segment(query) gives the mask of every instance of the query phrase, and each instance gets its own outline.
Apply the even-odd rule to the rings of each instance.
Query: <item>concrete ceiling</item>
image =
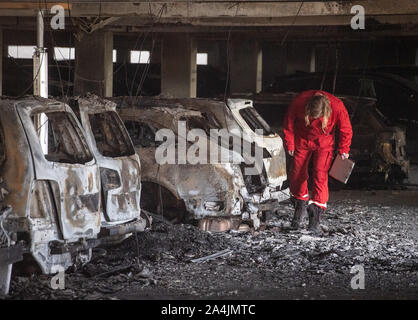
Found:
[[[208,0],[203,1],[183,0],[162,1],[158,0],[116,1],[106,0],[96,1],[88,0],[62,1],[41,0],[37,1],[20,0],[16,1],[0,1],[0,16],[34,16],[38,7],[49,8],[57,3],[62,5],[72,17],[132,17],[150,19],[157,19],[161,22],[170,22],[174,21],[186,23],[202,21],[200,22],[210,24],[234,24],[235,19],[240,20],[236,24],[245,23],[244,19],[256,21],[254,23],[269,25],[304,24],[344,24],[352,18],[351,7],[358,4],[364,6],[367,17],[387,22],[398,15],[414,17],[418,16],[418,1],[404,0],[394,0],[320,1],[289,1],[273,1],[251,0],[236,1]],[[394,19],[395,23],[399,23],[399,19]],[[298,18],[294,19],[297,14]]]
[[[418,1],[400,0],[314,1],[291,1],[278,0],[274,1],[252,0],[233,1],[217,0],[173,0],[169,1],[153,0],[137,0],[133,2],[122,0],[84,0],[61,0],[61,4],[66,10],[66,15],[72,18],[71,23],[78,25],[77,19],[92,20],[96,23],[100,23],[99,27],[108,29],[115,32],[137,32],[153,26],[153,32],[180,32],[221,33],[230,30],[253,33],[263,37],[273,36],[289,26],[294,26],[292,33],[312,34],[317,36],[318,28],[325,26],[333,28],[338,36],[345,32],[356,38],[369,37],[371,33],[384,36],[418,36]],[[33,1],[28,0],[0,1],[0,28],[33,28],[35,23],[34,17],[40,6],[48,9],[60,1],[46,0]],[[350,22],[353,16],[350,9],[359,4],[365,8],[366,20],[366,30],[354,32],[350,27]]]

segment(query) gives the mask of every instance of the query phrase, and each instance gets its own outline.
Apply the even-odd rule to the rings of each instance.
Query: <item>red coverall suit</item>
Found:
[[[346,109],[342,101],[331,94],[323,91],[313,90],[309,90],[301,93],[294,99],[289,108],[284,121],[284,132],[285,144],[289,152],[294,150],[293,162],[290,172],[290,190],[293,197],[313,203],[323,209],[327,209],[327,202],[329,197],[328,190],[328,173],[333,158],[334,138],[337,125],[340,131],[339,154],[347,153],[348,155],[352,137],[352,129],[349,117]],[[310,118],[310,125],[306,127],[305,120],[305,107],[309,99],[316,94],[320,94],[324,95],[329,99],[331,108],[331,114],[329,118],[328,123],[324,131],[322,129],[322,117],[317,119]],[[313,184],[310,201],[307,185],[308,175],[308,166],[311,156],[313,159],[313,165],[312,172]]]

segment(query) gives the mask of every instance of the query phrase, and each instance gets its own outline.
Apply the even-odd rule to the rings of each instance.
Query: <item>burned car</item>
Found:
[[[57,101],[39,98],[26,98],[21,100],[0,99],[2,112],[0,119],[0,145],[1,207],[11,209],[3,211],[1,218],[2,238],[7,237],[8,249],[15,248],[14,244],[22,248],[26,263],[33,261],[45,275],[61,271],[76,263],[85,263],[91,259],[91,248],[97,245],[97,236],[100,231],[100,185],[99,168],[88,146],[83,130],[69,106]],[[0,278],[10,277],[10,265],[14,262],[9,260],[7,269],[2,268],[3,273]]]
[[[144,205],[151,210],[160,210],[171,206],[171,210],[164,210],[166,215],[170,212],[190,212],[192,219],[198,219],[202,229],[219,231],[237,227],[242,217],[251,219],[256,227],[259,223],[258,215],[271,207],[272,193],[277,192],[276,202],[289,199],[289,194],[286,185],[285,161],[281,161],[282,168],[280,177],[273,182],[278,184],[272,190],[266,187],[267,183],[265,167],[262,174],[250,175],[245,175],[245,154],[233,148],[230,144],[224,145],[210,135],[210,130],[219,130],[228,128],[224,123],[220,123],[212,112],[201,112],[197,106],[192,106],[174,99],[142,98],[133,103],[127,99],[115,98],[119,103],[121,116],[141,157],[144,170],[142,179],[144,188],[143,193]],[[240,162],[229,161],[232,159],[225,159],[219,163],[195,164],[157,164],[155,157],[156,152],[161,142],[156,141],[156,133],[161,129],[169,129],[175,132],[177,138],[188,133],[180,133],[178,127],[178,121],[185,121],[187,130],[200,129],[207,134],[207,146],[214,142],[221,149],[227,152]],[[234,126],[236,131],[241,129],[230,113],[230,129]],[[264,149],[267,158],[268,151]],[[190,99],[191,105],[194,99]]]
[[[84,97],[78,97],[70,100],[69,104],[79,119],[86,133],[86,140],[98,164],[100,171],[102,201],[101,206],[101,223],[102,227],[101,236],[110,236],[120,240],[135,232],[144,231],[151,223],[151,218],[141,211],[140,205],[141,191],[141,170],[140,159],[135,151],[128,133],[116,110],[116,104],[108,100],[102,99],[97,96],[90,94]]]
[[[228,129],[229,134],[241,137],[247,137],[261,149],[263,153],[263,162],[260,174],[256,175],[246,175],[243,171],[243,165],[241,168],[246,186],[249,193],[255,195],[262,194],[262,197],[258,199],[259,204],[272,201],[279,202],[287,200],[290,197],[286,169],[286,157],[283,142],[280,136],[276,133],[272,131],[270,127],[253,106],[252,101],[243,99],[228,99],[226,103],[220,100],[196,98],[169,99],[159,98],[141,98],[141,105],[155,105],[174,104],[189,110],[195,110],[201,112],[204,117],[208,118],[207,123],[215,123],[217,127]],[[257,129],[264,134],[256,133]],[[245,158],[245,154],[241,151],[241,155]],[[230,146],[223,146],[229,149]]]
[[[172,220],[178,221],[189,220],[201,220],[200,224],[203,229],[223,231],[239,225],[241,212],[244,204],[239,191],[240,184],[239,177],[234,171],[231,165],[193,164],[158,164],[155,157],[156,151],[161,142],[156,141],[156,132],[161,129],[171,129],[179,140],[179,134],[177,125],[178,121],[196,121],[203,120],[200,113],[179,108],[164,108],[152,107],[150,108],[122,108],[119,113],[128,130],[137,151],[140,156],[143,170],[142,180],[143,190],[141,206],[149,211],[159,213]],[[192,216],[184,217],[185,212],[189,212]]]
[[[400,183],[408,177],[409,163],[405,150],[406,142],[404,129],[389,124],[376,105],[376,99],[347,96],[338,96],[343,102],[347,109],[352,123],[353,131],[353,136],[350,154],[351,158],[356,162],[350,181],[350,185],[365,184],[375,184]],[[276,132],[282,132],[283,121],[289,105],[298,93],[288,92],[290,93],[262,93],[252,96],[255,107],[265,119],[269,119],[269,123]]]

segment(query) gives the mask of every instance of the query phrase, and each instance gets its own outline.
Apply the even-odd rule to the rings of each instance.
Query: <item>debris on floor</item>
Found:
[[[137,234],[137,238],[131,237],[120,245],[95,251],[92,261],[79,270],[71,270],[65,273],[65,290],[53,290],[50,286],[51,277],[40,275],[29,278],[13,277],[9,298],[16,299],[120,299],[178,298],[182,299],[211,298],[251,298],[256,299],[299,298],[303,299],[348,298],[418,298],[418,210],[416,205],[388,204],[380,199],[384,194],[369,192],[369,198],[373,199],[374,203],[346,198],[332,202],[322,221],[323,237],[314,237],[305,230],[291,231],[288,225],[292,217],[292,207],[288,205],[282,207],[267,221],[263,231],[212,233],[201,231],[192,225],[170,225],[163,222],[156,222],[152,231]],[[349,272],[354,265],[363,265],[365,270],[365,290],[354,290],[349,286],[353,275]],[[192,263],[209,257],[215,253],[219,255],[216,259],[206,259],[205,263]]]

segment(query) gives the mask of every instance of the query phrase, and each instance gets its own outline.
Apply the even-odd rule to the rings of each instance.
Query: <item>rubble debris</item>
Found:
[[[111,276],[115,274],[122,273],[124,271],[130,270],[132,267],[132,265],[127,265],[129,266],[124,266],[115,268],[115,269],[98,274],[94,277],[107,277]]]
[[[191,262],[195,263],[199,263],[215,259],[221,257],[226,256],[232,253],[233,251],[229,249],[225,249],[216,253],[203,257],[195,259],[192,259]]]
[[[324,235],[317,241],[300,241],[310,234],[304,231],[290,231],[285,228],[292,218],[293,208],[289,205],[280,207],[266,223],[264,231],[214,233],[204,232],[193,226],[184,224],[170,225],[156,220],[152,231],[138,233],[138,245],[133,236],[115,247],[107,248],[108,253],[95,258],[81,269],[67,271],[66,276],[66,290],[51,290],[49,285],[50,277],[39,275],[29,278],[16,277],[12,280],[9,299],[128,299],[171,298],[200,299],[242,298],[249,299],[327,299],[406,298],[415,300],[418,296],[418,190],[401,191],[396,202],[391,200],[390,191],[356,192],[332,193],[330,205],[323,219]],[[363,264],[366,275],[365,290],[352,290],[350,286],[350,268],[357,264]],[[227,259],[216,259],[200,263],[190,263],[191,259],[209,255],[227,248],[234,253]],[[124,270],[108,277],[92,278],[84,272],[98,274],[131,265],[130,270]],[[147,274],[146,278],[139,276],[143,271]],[[306,227],[306,218],[301,225]]]

